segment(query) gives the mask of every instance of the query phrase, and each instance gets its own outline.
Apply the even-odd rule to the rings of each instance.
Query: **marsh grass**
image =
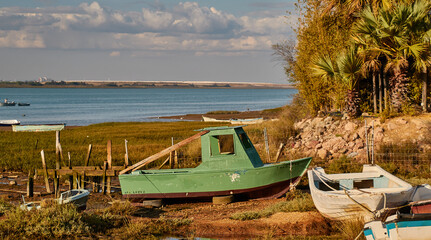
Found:
[[[124,140],[128,139],[128,148],[129,158],[132,164],[141,160],[170,146],[171,146],[171,136],[176,143],[198,133],[194,130],[212,126],[219,126],[221,123],[187,122],[147,122],[143,123],[133,122],[129,123],[105,123],[69,129],[61,131],[61,141],[64,158],[67,159],[67,152],[70,152],[73,166],[83,165],[87,154],[89,144],[92,144],[93,148],[91,154],[90,165],[101,165],[106,159],[106,148],[108,139],[112,141],[112,151],[113,165],[124,165],[125,144]],[[0,168],[8,170],[28,170],[36,168],[41,168],[41,160],[40,151],[44,150],[48,168],[53,168],[55,165],[55,132],[41,132],[37,133],[29,132],[22,132],[0,131],[0,148],[3,152],[0,156]],[[198,150],[193,150],[193,157]],[[157,161],[154,165],[161,164]]]
[[[0,198],[0,216],[4,215],[7,212],[14,208],[14,206],[5,200],[6,199]]]
[[[278,212],[301,212],[312,211],[316,210],[310,194],[297,191],[289,192],[286,196],[286,201],[279,202],[272,206],[266,208],[260,211],[254,211],[240,212],[234,213],[231,217],[231,219],[244,221],[247,220],[260,219],[258,218],[268,217]]]

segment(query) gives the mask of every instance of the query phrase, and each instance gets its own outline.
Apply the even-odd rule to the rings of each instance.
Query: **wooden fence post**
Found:
[[[112,144],[111,140],[108,140],[108,144],[107,148],[108,152],[107,159],[107,169],[110,170],[112,169]],[[110,194],[111,192],[111,178],[109,175],[107,178],[107,193]]]
[[[103,168],[102,184],[102,193],[105,194],[106,194],[106,175],[107,165],[107,161],[104,161]]]
[[[71,175],[69,175],[69,190],[72,190],[73,188],[73,184],[74,180],[73,178],[73,174]],[[68,165],[69,169],[72,169],[72,165],[71,160],[70,152],[68,152]]]
[[[282,152],[285,146],[285,143],[281,143],[277,152],[275,162],[279,162],[278,161],[282,154]]]
[[[45,159],[44,150],[41,150],[42,165],[44,174],[45,184],[47,193],[51,193],[51,190],[50,189],[48,175],[47,168]]]
[[[125,138],[125,167],[128,167],[129,165],[129,161],[128,150],[128,146],[127,144],[128,142]]]
[[[91,154],[92,148],[92,144],[89,144],[89,146],[85,162],[85,166],[88,166],[89,164],[89,162]]]
[[[34,193],[34,188],[33,184],[34,184],[33,178],[33,174],[31,170],[30,170],[28,175],[27,190],[27,197],[33,197]]]

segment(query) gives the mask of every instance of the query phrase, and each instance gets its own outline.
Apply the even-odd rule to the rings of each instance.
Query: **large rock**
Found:
[[[323,149],[319,149],[317,152],[317,156],[322,159],[326,159],[328,156],[329,155],[329,151],[326,151],[328,150],[322,148]]]

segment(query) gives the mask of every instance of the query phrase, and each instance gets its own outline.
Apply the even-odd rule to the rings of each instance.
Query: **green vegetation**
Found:
[[[424,0],[380,1],[368,1],[300,0],[297,7],[301,14],[297,30],[297,44],[292,40],[288,40],[273,46],[275,56],[285,64],[285,71],[290,81],[296,84],[309,109],[315,113],[322,110],[327,111],[343,109],[351,116],[358,116],[362,112],[385,113],[387,117],[389,112],[411,114],[416,114],[421,107],[423,111],[427,111],[427,89],[431,59],[431,2]]]
[[[286,201],[280,202],[263,210],[256,212],[255,211],[241,212],[236,213],[231,216],[231,219],[244,221],[247,220],[260,219],[258,218],[268,217],[278,212],[301,212],[312,211],[316,210],[310,194],[297,191],[287,193],[287,197]]]

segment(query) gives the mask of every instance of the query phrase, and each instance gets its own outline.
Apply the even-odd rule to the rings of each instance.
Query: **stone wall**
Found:
[[[343,155],[357,159],[363,162],[368,158],[366,156],[365,119],[367,123],[368,135],[372,134],[372,126],[374,123],[374,144],[376,150],[383,143],[396,143],[405,141],[416,142],[420,142],[424,148],[431,148],[426,140],[428,135],[430,135],[431,115],[423,115],[420,117],[410,117],[396,118],[388,120],[383,123],[377,118],[370,118],[350,120],[343,120],[337,117],[320,117],[305,119],[295,124],[295,128],[300,132],[296,137],[289,139],[289,144],[290,148],[288,151],[290,154],[312,156],[324,159],[330,159],[337,158]]]

